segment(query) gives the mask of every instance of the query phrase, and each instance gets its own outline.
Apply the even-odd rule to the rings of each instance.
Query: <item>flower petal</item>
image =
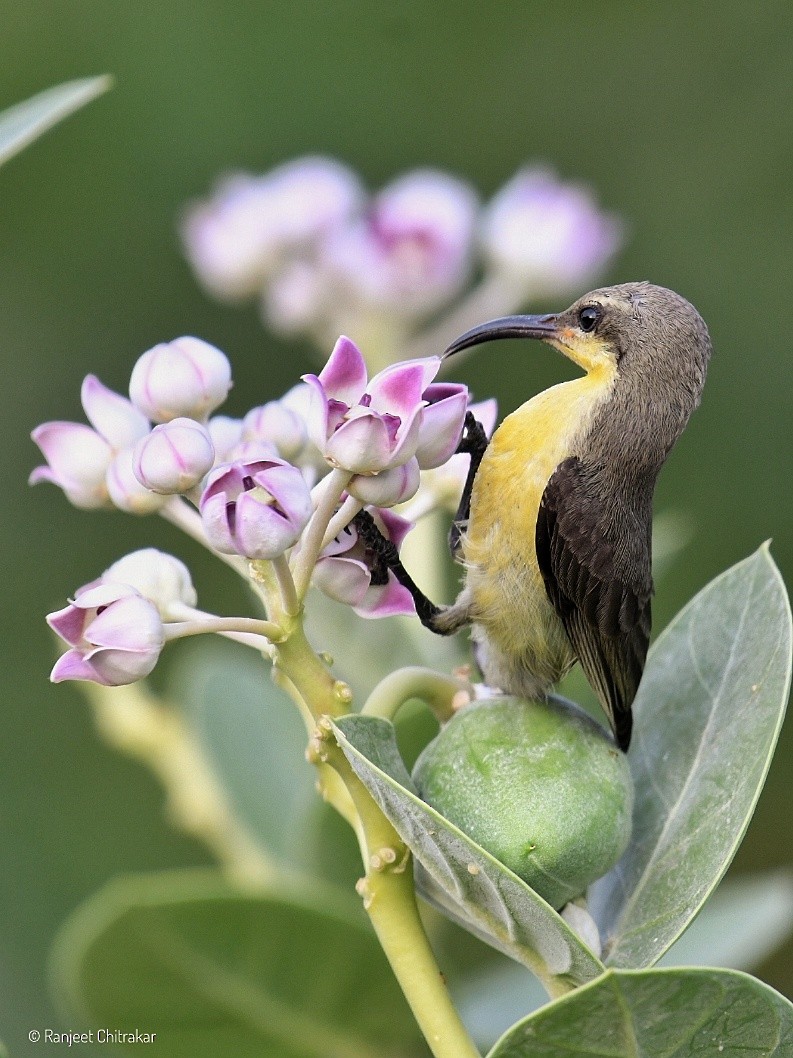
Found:
[[[364,359],[356,344],[343,334],[337,341],[329,359],[318,378],[327,397],[344,402],[349,406],[357,404],[366,391],[367,371]]]
[[[369,589],[371,577],[369,569],[364,562],[353,558],[328,556],[319,559],[313,573],[312,582],[329,597],[341,603],[356,606],[362,603]]]
[[[454,387],[450,385],[436,388],[441,392],[435,393],[436,387],[430,386],[425,392],[425,396],[430,402],[423,411],[416,457],[422,470],[432,469],[443,465],[455,452],[461,439],[468,403],[468,394],[466,386],[456,386],[456,392],[446,392]],[[432,396],[439,396],[439,399],[432,401]]]
[[[358,474],[371,474],[387,468],[393,463],[393,449],[387,426],[379,415],[365,411],[341,424],[328,440],[325,446],[326,458],[335,466]],[[406,461],[414,453],[410,452],[405,457]]]
[[[411,596],[407,589],[397,582],[393,574],[389,573],[387,583],[383,585],[370,587],[362,603],[354,607],[355,613],[365,618],[378,618],[415,613],[415,607]]]
[[[87,375],[83,382],[81,390],[81,401],[87,417],[97,432],[116,450],[133,445],[149,432],[150,424],[145,415],[124,397],[104,386],[95,375]]]

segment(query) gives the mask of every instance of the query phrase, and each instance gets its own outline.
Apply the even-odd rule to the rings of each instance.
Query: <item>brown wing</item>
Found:
[[[587,468],[577,457],[563,461],[551,477],[541,500],[536,527],[536,552],[547,593],[563,624],[584,671],[608,717],[620,749],[628,750],[632,725],[631,707],[643,672],[650,636],[652,585],[649,542],[650,496],[638,512],[624,504],[598,475],[598,469]]]

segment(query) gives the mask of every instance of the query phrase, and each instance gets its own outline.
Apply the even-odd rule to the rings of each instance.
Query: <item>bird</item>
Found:
[[[505,316],[476,326],[450,344],[443,358],[498,338],[540,339],[581,367],[584,374],[536,394],[505,418],[489,441],[469,412],[460,449],[472,455],[468,478],[449,538],[454,556],[464,567],[464,584],[454,604],[439,607],[421,593],[391,547],[384,560],[412,594],[421,622],[438,634],[449,635],[470,624],[475,659],[486,684],[506,694],[527,698],[545,697],[578,660],[607,717],[617,746],[627,752],[632,733],[632,706],[643,673],[650,639],[653,586],[651,563],[652,500],[658,473],[700,401],[712,348],[707,326],[693,305],[674,291],[642,280],[591,290],[559,314]]]

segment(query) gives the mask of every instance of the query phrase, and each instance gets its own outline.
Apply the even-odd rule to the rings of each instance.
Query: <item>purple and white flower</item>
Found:
[[[61,421],[43,423],[32,432],[32,438],[42,451],[48,464],[34,468],[29,479],[30,484],[46,481],[59,486],[75,506],[88,509],[108,506],[110,501],[106,476],[115,452],[135,443],[149,431],[149,423],[145,416],[125,398],[104,386],[94,375],[88,375],[83,383],[81,393],[83,408],[94,429],[84,424]]]
[[[223,352],[201,339],[185,336],[166,343],[161,343],[144,353],[135,364],[130,379],[129,390],[132,403],[154,422],[163,423],[179,417],[186,417],[204,421],[226,398],[231,387],[231,371],[229,361]]]
[[[156,605],[126,584],[100,583],[82,588],[68,607],[47,616],[48,623],[70,648],[56,663],[50,677],[53,682],[68,680],[89,680],[108,687],[133,683],[148,675],[155,667],[165,640],[163,624]]]
[[[374,618],[415,613],[411,594],[398,582],[391,571],[381,567],[360,539],[354,525],[348,525],[322,552],[314,570],[312,582],[329,597],[352,607],[359,616]],[[399,549],[412,524],[392,511],[370,508],[369,511],[382,533]]]
[[[617,217],[601,212],[588,189],[580,185],[561,182],[551,170],[539,167],[528,167],[523,169],[496,194],[483,213],[481,227],[481,244],[492,267],[532,295],[565,292],[586,285],[614,254],[621,242],[622,226]]]
[[[199,483],[212,467],[215,461],[215,452],[209,430],[191,418],[179,417],[157,426],[135,446],[133,457],[133,468],[135,476],[144,487],[161,495],[173,495],[185,493]]]
[[[211,546],[222,553],[239,554],[252,559],[272,559],[282,554],[295,543],[308,522],[313,510],[310,492],[299,469],[279,459],[262,459],[249,462],[236,462],[218,467],[210,474],[200,502],[200,511],[206,534]]]
[[[302,376],[312,390],[312,405],[309,423],[309,434],[330,465],[358,474],[371,475],[406,463],[415,456],[420,442],[430,447],[430,435],[422,436],[424,394],[441,365],[438,357],[409,361],[390,366],[368,381],[365,362],[358,348],[349,338],[341,337],[337,342],[327,364],[320,374]]]

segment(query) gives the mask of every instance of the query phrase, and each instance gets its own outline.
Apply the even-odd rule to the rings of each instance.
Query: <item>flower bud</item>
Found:
[[[102,575],[101,582],[128,585],[155,604],[163,620],[169,619],[171,606],[175,603],[194,607],[198,601],[188,568],[176,557],[153,548],[145,548],[128,554],[111,565]]]
[[[113,505],[125,512],[142,516],[156,512],[163,506],[167,498],[148,489],[139,481],[134,472],[134,451],[130,447],[119,452],[110,463],[106,476],[106,487]]]
[[[139,441],[134,451],[133,462],[134,473],[140,483],[152,491],[162,495],[172,495],[187,492],[201,481],[213,466],[215,458],[214,447],[208,430],[193,419],[181,417],[155,427],[146,437]]]
[[[374,475],[355,475],[348,484],[347,491],[365,505],[372,505],[383,508],[388,508],[411,499],[418,490],[421,476],[418,460],[414,457],[406,463]]]
[[[262,406],[254,408],[245,415],[243,422],[243,437],[244,441],[263,440],[273,444],[281,457],[290,462],[294,462],[302,452],[307,442],[307,430],[304,420],[295,412],[279,401],[272,401]]]
[[[260,460],[246,463],[238,462],[217,467],[210,475],[200,503],[202,520],[210,545],[222,553],[239,554],[252,559],[272,559],[281,554],[295,543],[312,514],[312,504],[309,489],[298,469],[280,460]]]
[[[451,718],[417,760],[413,778],[422,798],[523,880],[556,909],[583,893],[587,886],[614,866],[628,845],[631,829],[633,787],[626,756],[617,749],[608,733],[578,707],[557,698],[539,702],[497,696],[465,707]]]
[[[47,481],[60,487],[74,506],[87,509],[108,506],[108,491],[104,480],[112,457],[112,451],[108,442],[92,429],[82,424],[58,421],[41,424],[30,434],[44,455],[48,465],[35,468],[28,479],[30,484]]]
[[[243,424],[241,419],[234,418],[222,415],[211,417],[206,425],[215,450],[215,456],[217,464],[232,461],[231,451],[241,442]]]
[[[72,679],[92,681],[109,687],[133,683],[149,674],[155,666],[164,643],[164,628],[156,606],[128,585],[103,583],[80,591],[73,602],[61,611],[48,615],[47,620],[51,627],[71,647],[58,661],[50,674],[54,683]]]
[[[153,347],[138,359],[131,374],[129,390],[132,403],[154,422],[163,423],[182,416],[202,421],[225,400],[231,386],[231,371],[228,359],[220,350],[198,338],[187,336]]]

